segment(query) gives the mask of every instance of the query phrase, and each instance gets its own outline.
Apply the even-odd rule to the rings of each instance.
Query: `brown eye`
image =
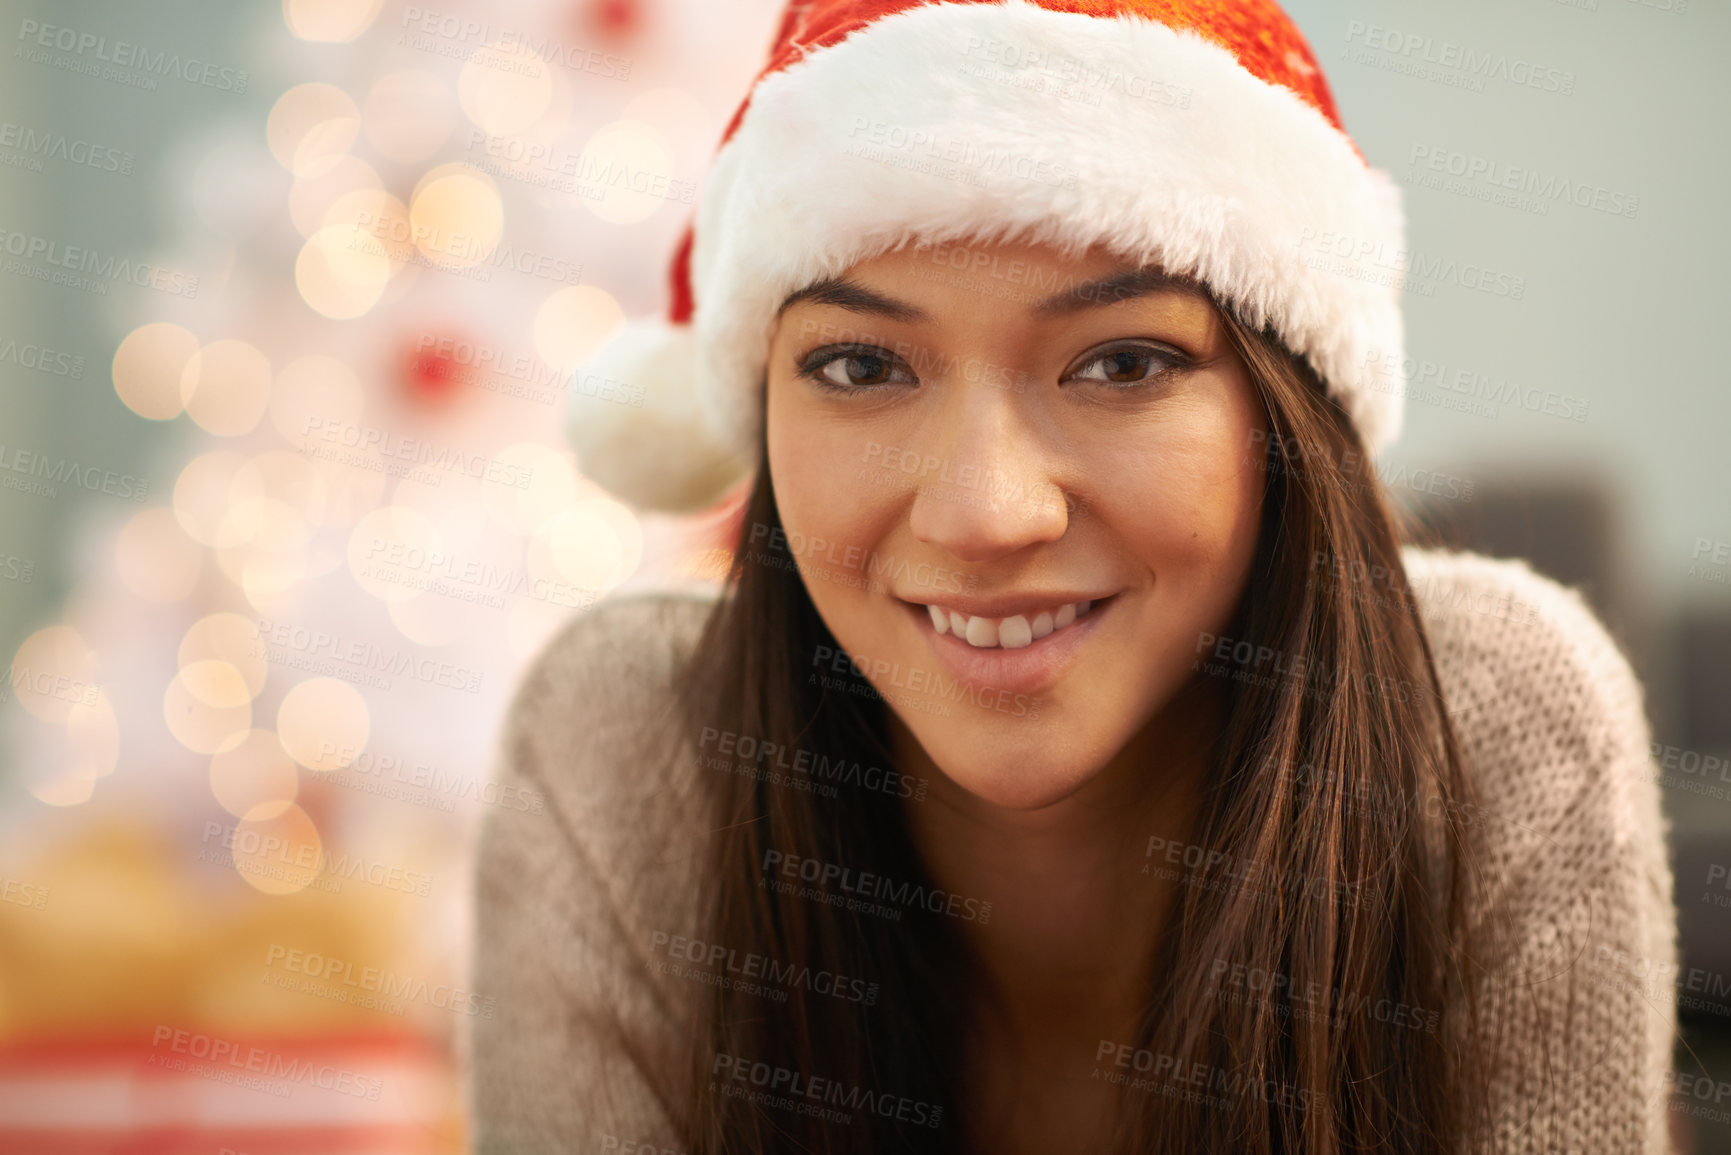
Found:
[[[1178,355],[1151,344],[1122,345],[1089,355],[1079,362],[1080,370],[1070,375],[1068,379],[1098,382],[1105,385],[1131,386],[1145,383],[1182,364],[1184,360]]]
[[[865,388],[894,383],[909,383],[915,379],[894,357],[871,351],[861,351],[835,357],[822,365],[817,371],[822,380],[828,384],[845,388]]]

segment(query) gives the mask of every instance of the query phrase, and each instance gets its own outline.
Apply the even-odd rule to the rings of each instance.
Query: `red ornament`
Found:
[[[643,22],[643,9],[642,0],[589,0],[587,14],[588,22],[593,30],[606,38],[616,41],[628,39],[635,35]]]
[[[430,337],[424,334],[404,345],[401,361],[401,380],[406,392],[416,401],[423,404],[445,404],[455,395],[463,371],[455,351],[467,343],[451,334]]]

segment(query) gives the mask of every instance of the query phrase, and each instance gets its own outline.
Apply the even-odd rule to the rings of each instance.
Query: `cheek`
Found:
[[[828,619],[827,607],[845,603],[855,591],[848,583],[820,579],[857,572],[894,520],[896,489],[867,484],[860,476],[869,469],[866,458],[882,446],[840,423],[820,417],[793,395],[796,385],[772,382],[767,401],[766,434],[769,464],[779,515],[791,552],[802,567],[816,571],[806,583],[814,602]]]
[[[1240,585],[1254,553],[1265,481],[1252,433],[1259,428],[1258,412],[1243,404],[1228,404],[1143,439],[1129,438],[1124,447],[1135,460],[1125,459],[1114,475],[1122,480],[1103,498],[1113,509],[1112,522],[1126,538],[1128,546],[1171,594],[1181,591],[1208,600],[1209,591],[1224,597]]]

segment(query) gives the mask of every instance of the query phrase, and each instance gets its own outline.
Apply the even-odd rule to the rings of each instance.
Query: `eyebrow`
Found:
[[[1126,270],[1097,280],[1077,284],[1046,297],[1031,307],[1034,312],[1047,316],[1063,315],[1168,291],[1208,299],[1208,295],[1195,281],[1152,267]],[[795,304],[803,302],[832,305],[852,312],[910,323],[928,322],[930,315],[918,306],[888,296],[842,277],[830,277],[788,295],[776,313],[778,317]]]

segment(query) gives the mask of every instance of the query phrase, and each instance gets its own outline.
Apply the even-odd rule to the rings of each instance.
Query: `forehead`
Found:
[[[822,305],[914,323],[930,318],[920,301],[940,305],[955,298],[984,299],[998,311],[1054,318],[1153,296],[1185,298],[1212,307],[1212,297],[1191,278],[1174,275],[1155,265],[1137,265],[1098,247],[1081,251],[1065,251],[1055,246],[1025,242],[954,242],[933,244],[910,244],[860,261],[839,274],[816,281],[786,296],[779,312],[801,305]]]

